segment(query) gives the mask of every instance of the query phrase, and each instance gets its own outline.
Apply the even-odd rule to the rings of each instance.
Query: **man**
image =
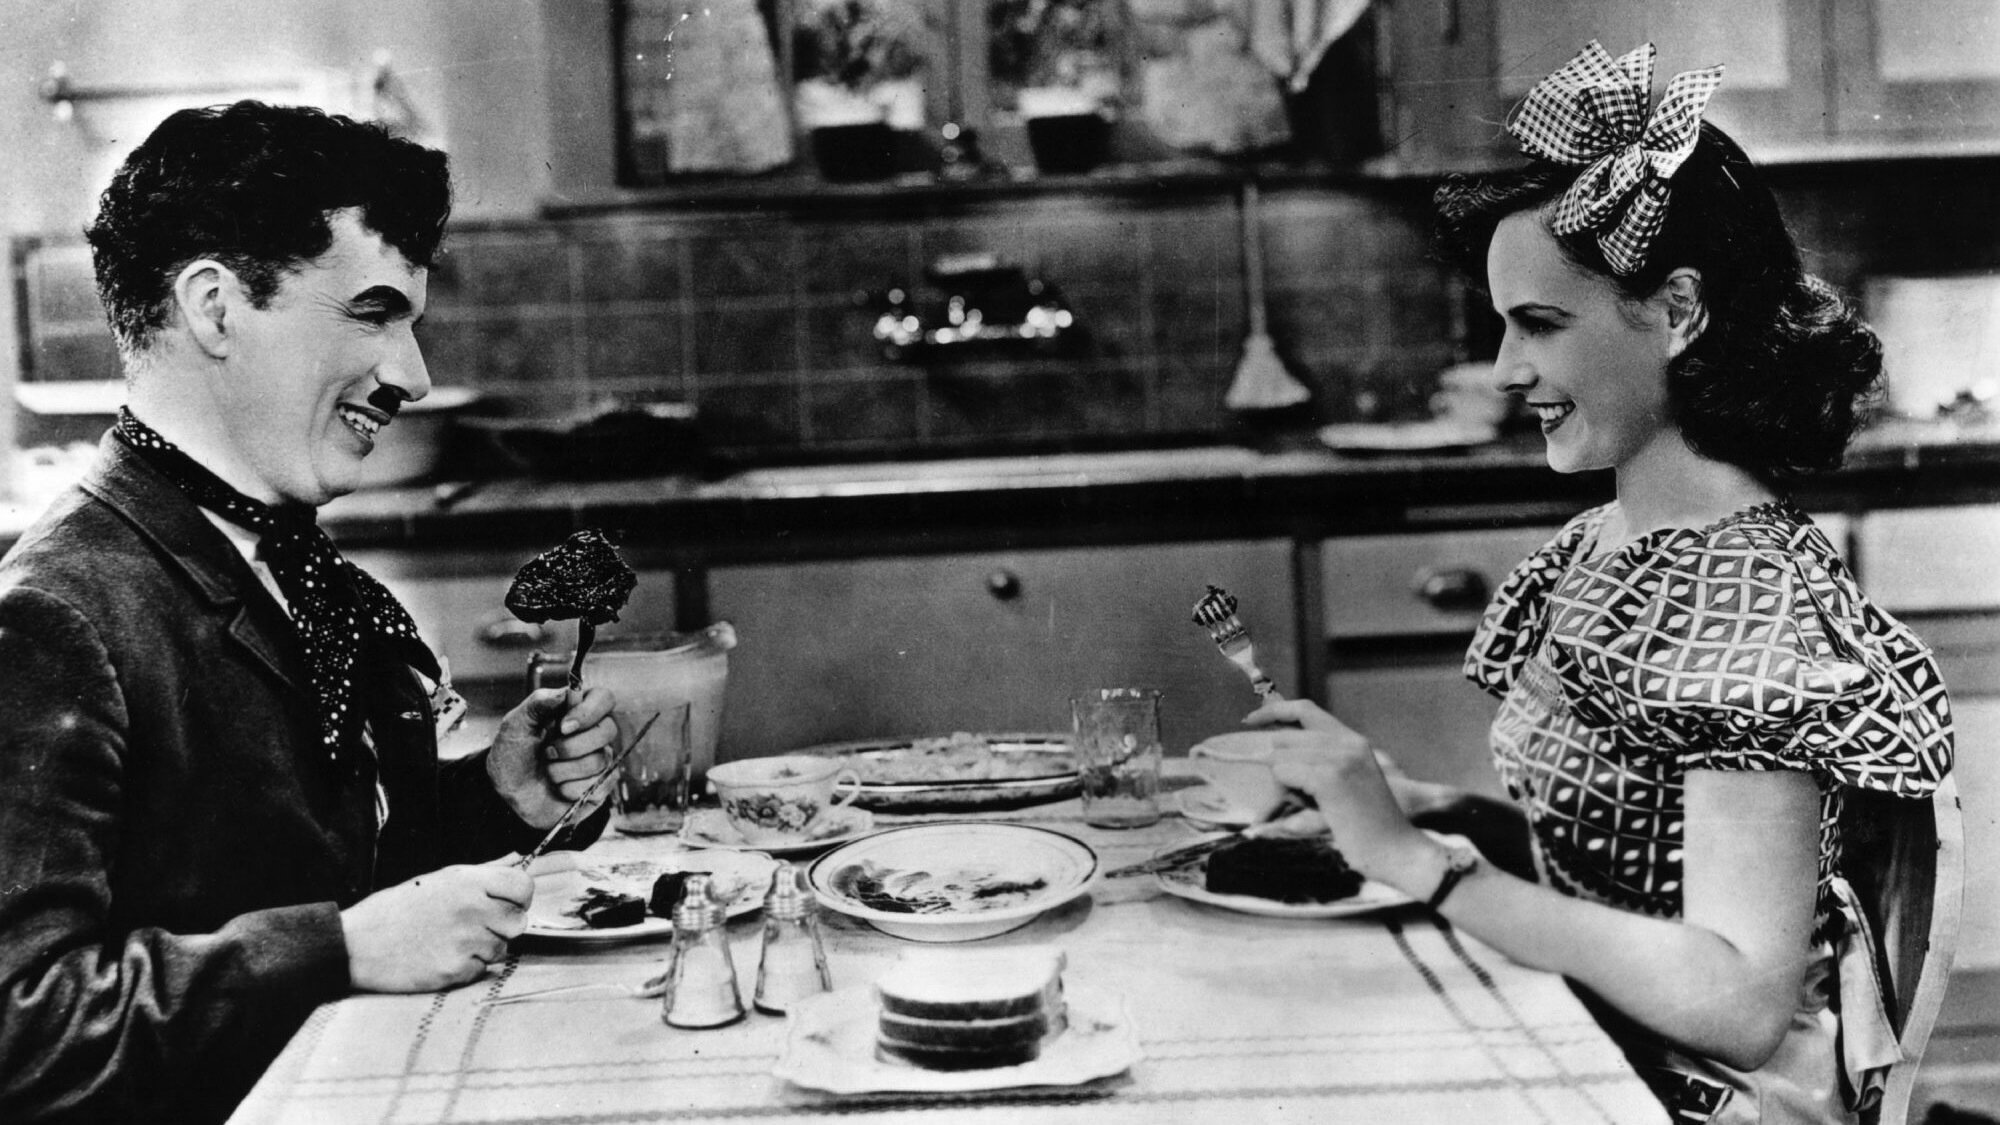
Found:
[[[352,990],[413,991],[450,987],[478,977],[520,931],[533,880],[497,858],[531,848],[603,767],[614,734],[609,693],[536,692],[505,718],[490,750],[440,763],[433,706],[449,689],[395,598],[339,556],[312,521],[316,507],[355,488],[377,433],[430,385],[414,335],[450,205],[445,155],[338,116],[246,102],[174,114],[133,152],[105,193],[90,234],[101,293],[127,369],[128,404],[83,483],[58,499],[0,565],[0,845],[0,1120],[206,1121],[224,1118],[315,1005]],[[603,821],[596,815],[562,844],[588,843]]]

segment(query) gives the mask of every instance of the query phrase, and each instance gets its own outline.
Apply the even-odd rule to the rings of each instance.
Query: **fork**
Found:
[[[609,982],[588,982],[550,987],[477,1001],[477,1007],[494,1007],[539,1000],[561,995],[592,991],[608,990],[639,998],[656,998],[664,995],[671,972],[670,968],[648,978],[638,985]]]
[[[1225,657],[1242,669],[1261,700],[1270,701],[1280,699],[1272,679],[1257,665],[1254,647],[1248,630],[1236,615],[1238,603],[1236,598],[1217,586],[1209,584],[1206,595],[1194,606],[1192,621],[1207,628],[1212,639]]]

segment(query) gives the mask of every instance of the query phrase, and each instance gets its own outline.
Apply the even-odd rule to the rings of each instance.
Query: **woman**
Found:
[[[1578,517],[1512,573],[1487,611],[1466,660],[1468,677],[1503,700],[1490,739],[1498,770],[1532,827],[1542,883],[1526,881],[1418,831],[1408,819],[1436,789],[1386,779],[1365,739],[1310,702],[1260,707],[1247,721],[1302,725],[1278,736],[1277,777],[1313,795],[1349,861],[1515,959],[1571,977],[1678,1121],[1845,1122],[1855,1120],[1870,1058],[1842,1067],[1841,1019],[1852,1048],[1868,1040],[1859,981],[1834,981],[1831,969],[1849,930],[1837,819],[1849,786],[1924,798],[1951,767],[1950,714],[1928,649],[1867,601],[1822,533],[1783,496],[1788,481],[1838,464],[1881,365],[1876,340],[1841,299],[1808,275],[1762,179],[1734,143],[1699,117],[1721,69],[1677,75],[1650,118],[1651,46],[1614,60],[1596,43],[1530,93],[1508,124],[1535,161],[1520,171],[1446,185],[1439,193],[1444,241],[1467,267],[1482,268],[1505,329],[1493,379],[1539,415],[1551,466],[1562,473],[1613,468],[1617,499]]]

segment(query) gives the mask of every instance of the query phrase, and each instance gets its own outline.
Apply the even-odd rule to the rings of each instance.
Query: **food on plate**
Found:
[[[566,912],[582,921],[588,928],[609,928],[633,925],[643,921],[647,912],[647,902],[640,897],[596,887],[588,887],[582,898]]]
[[[647,898],[647,910],[657,916],[671,918],[674,909],[681,899],[688,879],[688,871],[673,871],[660,874],[653,882]]]
[[[641,859],[599,863],[584,863],[573,871],[580,887],[554,910],[554,918],[542,924],[547,928],[606,929],[634,925],[646,921],[649,915],[669,918],[688,874],[708,871],[701,862],[689,862],[682,866]],[[747,898],[754,900],[761,891],[761,883],[743,870],[708,872],[719,896],[726,904],[737,904]]]
[[[605,533],[597,529],[583,529],[572,534],[560,544],[532,558],[519,569],[503,603],[517,618],[530,623],[575,619],[592,626],[615,621],[637,583],[636,573],[625,563]]]
[[[899,869],[865,859],[834,870],[828,882],[834,891],[864,906],[887,913],[926,914],[977,912],[1016,905],[1049,885],[1044,877],[1012,878],[984,867],[948,868],[938,864],[940,871]]]
[[[1244,895],[1291,903],[1327,903],[1351,897],[1360,891],[1365,878],[1351,868],[1327,836],[1304,838],[1249,838],[1219,849],[1207,857],[1203,885],[1212,893]]]
[[[1038,1058],[1044,1045],[1067,1028],[1067,1013],[1062,984],[1063,954],[1043,947],[984,952],[940,951],[906,954],[874,986],[879,1007],[876,1043],[877,1058],[935,1070],[970,1070],[1025,1064]]]
[[[988,738],[966,732],[954,732],[948,736],[914,739],[907,748],[851,755],[851,763],[865,784],[904,784],[961,781],[987,781],[1048,776],[1075,771],[1075,757],[1067,752],[1008,753],[997,750]]]

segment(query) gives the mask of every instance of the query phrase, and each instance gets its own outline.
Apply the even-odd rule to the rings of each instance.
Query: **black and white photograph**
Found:
[[[885,1125],[2000,1125],[2000,0],[0,0],[0,757],[0,1122],[28,1125],[542,1125],[841,1121]]]

